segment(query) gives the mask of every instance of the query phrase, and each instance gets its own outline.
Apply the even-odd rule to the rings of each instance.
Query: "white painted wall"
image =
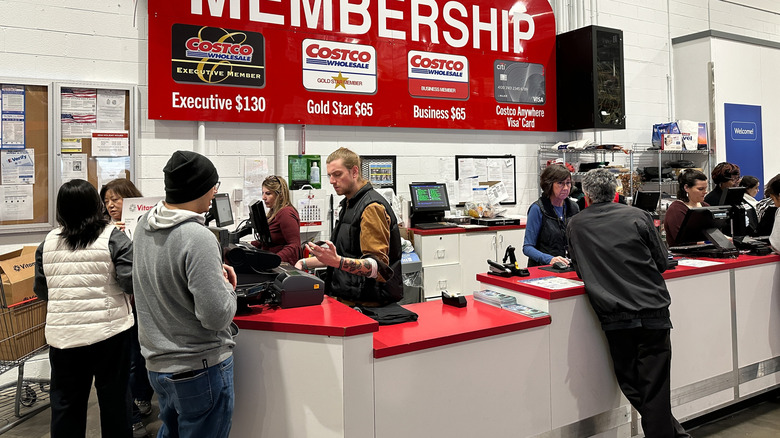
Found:
[[[578,136],[595,137],[597,141],[625,144],[650,142],[651,124],[668,120],[672,112],[671,85],[672,81],[671,38],[711,29],[780,42],[780,21],[777,14],[715,0],[576,0],[571,11],[578,11],[578,20],[570,22],[619,28],[624,31],[627,129],[618,131],[570,133],[514,133],[499,131],[475,131],[306,126],[306,153],[326,155],[339,146],[349,147],[362,154],[392,154],[398,156],[398,184],[402,195],[408,181],[438,179],[436,159],[461,154],[513,154],[517,156],[518,206],[510,213],[524,213],[536,196],[536,148],[539,142],[565,140]],[[197,122],[147,121],[147,0],[0,0],[0,77],[38,78],[67,81],[91,81],[138,84],[139,119],[136,148],[136,181],[145,195],[162,194],[162,167],[173,150],[193,149],[197,141]],[[276,125],[206,123],[206,152],[219,168],[223,191],[242,186],[243,157],[266,157],[274,164]],[[278,149],[285,155],[297,153],[300,142],[300,126],[288,125],[285,130],[286,140]],[[2,236],[0,240],[0,252],[11,250],[24,243],[35,244],[42,240],[42,235]],[[763,78],[765,92],[773,92],[769,78]],[[763,117],[765,121],[778,115],[774,112]],[[560,27],[559,33],[571,29]],[[286,176],[286,168],[278,172]]]
[[[780,136],[780,128],[777,123],[780,118],[780,87],[777,83],[777,69],[780,65],[780,49],[773,49],[742,43],[717,39],[713,39],[712,44],[715,79],[715,108],[716,120],[724,120],[724,103],[732,103],[762,106],[764,166],[763,184],[780,172],[780,151],[777,140]],[[725,161],[725,127],[721,126],[717,131],[717,145],[716,154],[718,161]]]

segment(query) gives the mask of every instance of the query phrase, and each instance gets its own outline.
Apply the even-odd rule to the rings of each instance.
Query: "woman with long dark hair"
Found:
[[[95,188],[87,181],[76,179],[65,183],[59,190],[56,203],[56,215],[59,228],[51,231],[36,251],[36,269],[34,291],[39,298],[47,301],[46,340],[50,346],[49,357],[51,368],[51,438],[66,436],[85,436],[88,401],[93,379],[97,394],[100,411],[101,434],[105,437],[130,437],[132,433],[129,415],[128,390],[130,329],[134,323],[130,302],[132,291],[132,243],[122,232],[110,225],[105,215],[103,202]]]

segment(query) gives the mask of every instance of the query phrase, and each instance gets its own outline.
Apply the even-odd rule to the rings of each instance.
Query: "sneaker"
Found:
[[[151,414],[152,410],[152,409],[150,401],[136,400],[135,399],[135,403],[139,410],[141,416],[145,417]]]
[[[132,426],[132,434],[133,438],[147,438],[148,436],[148,432],[143,423],[141,422],[137,422],[139,423],[134,423]]]

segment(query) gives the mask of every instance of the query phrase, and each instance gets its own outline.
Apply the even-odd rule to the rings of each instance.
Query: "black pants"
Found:
[[[92,345],[66,349],[50,348],[49,356],[51,368],[51,438],[72,437],[84,437],[86,433],[86,425],[88,402],[93,380],[96,388],[100,413],[101,435],[105,437],[130,437],[132,433],[130,419],[129,392],[128,390],[130,329]]]
[[[129,401],[132,411],[132,423],[141,422],[142,418],[140,411],[132,399],[150,402],[154,393],[148,379],[148,373],[146,368],[145,361],[140,350],[140,345],[138,337],[138,325],[136,312],[134,308],[135,325],[129,329],[130,333],[129,339],[130,351],[129,385],[131,400]]]
[[[617,380],[622,391],[634,408],[640,413],[643,430],[646,438],[659,438],[690,437],[671,413],[670,386],[671,346],[669,329],[653,330],[642,328],[629,329],[604,331],[608,342]]]

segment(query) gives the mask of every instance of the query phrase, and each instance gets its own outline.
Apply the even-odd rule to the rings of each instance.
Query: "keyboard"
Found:
[[[689,245],[685,245],[675,246],[669,247],[669,251],[674,253],[675,251],[680,253],[685,252],[689,252],[694,250],[698,250],[709,249],[715,248],[713,244],[693,244]]]
[[[449,228],[457,228],[458,226],[457,224],[449,223],[431,222],[433,223],[423,223],[417,224],[412,228],[416,228],[422,230],[446,229]]]

